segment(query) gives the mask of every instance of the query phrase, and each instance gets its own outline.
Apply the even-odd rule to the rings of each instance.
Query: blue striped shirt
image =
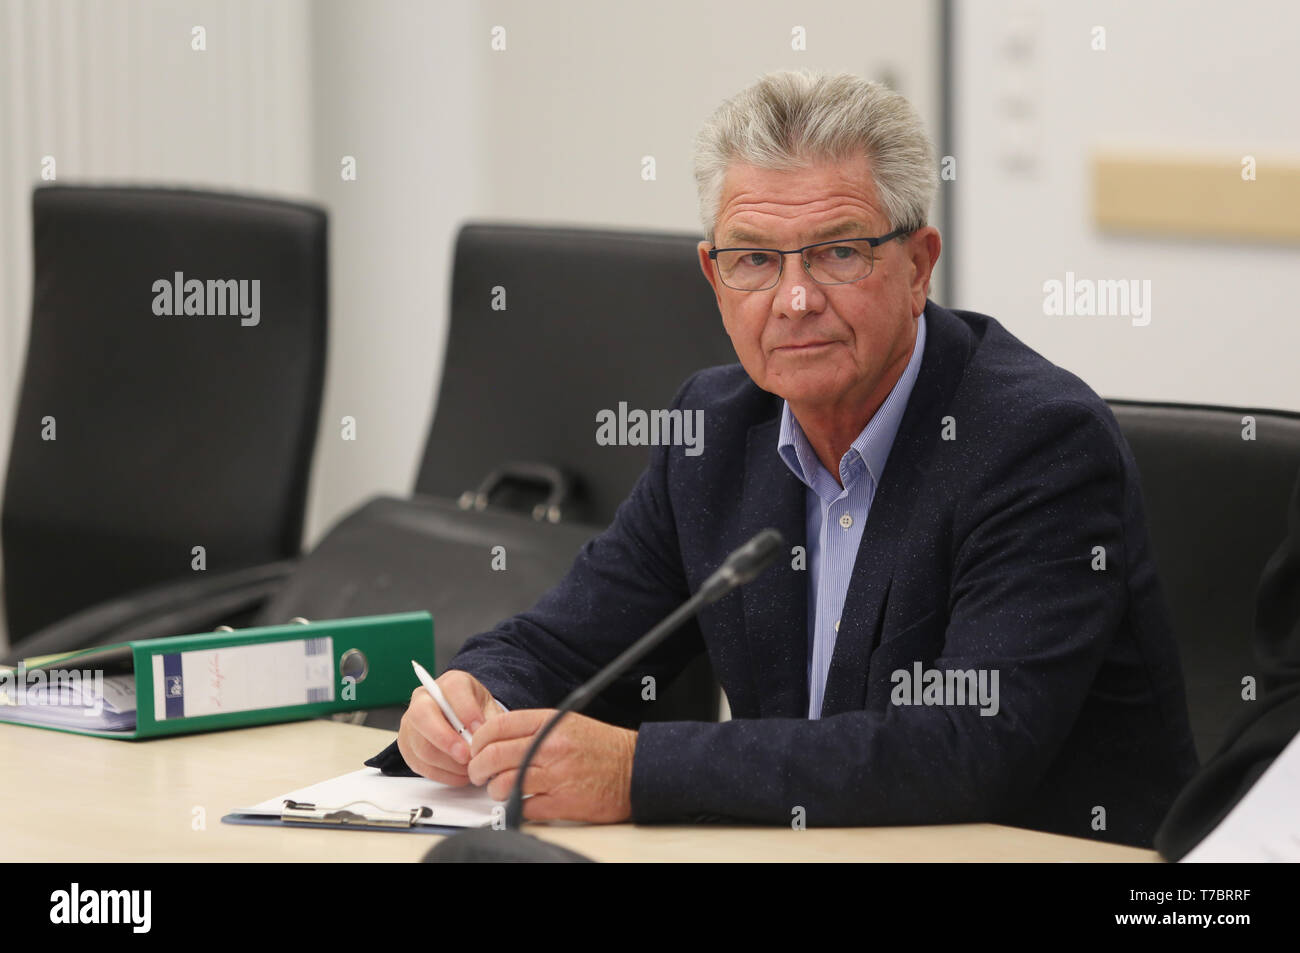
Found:
[[[874,496],[919,370],[926,334],[925,314],[919,315],[916,339],[909,362],[890,393],[839,461],[840,485],[821,463],[786,401],[783,407],[777,451],[794,475],[807,486],[806,503],[808,594],[808,639],[809,719],[819,718],[840,619],[862,534]]]

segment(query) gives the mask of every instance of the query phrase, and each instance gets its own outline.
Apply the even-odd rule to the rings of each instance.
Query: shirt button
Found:
[[[835,631],[838,632],[840,624],[840,622],[838,619],[834,624]]]
[[[840,515],[839,523],[843,528],[847,529],[851,527],[853,523],[853,519],[851,515],[847,513]]]

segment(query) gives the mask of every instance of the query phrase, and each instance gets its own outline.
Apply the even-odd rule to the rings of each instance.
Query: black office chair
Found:
[[[1157,569],[1180,647],[1194,738],[1202,761],[1217,748],[1230,721],[1252,702],[1242,700],[1242,677],[1257,673],[1253,650],[1253,615],[1261,570],[1286,533],[1287,504],[1300,466],[1300,413],[1116,400],[1109,402],[1134,453],[1139,468]],[[1243,439],[1246,416],[1254,419],[1254,440]]]
[[[119,633],[194,631],[247,615],[284,575],[298,552],[322,391],[326,340],[326,214],[313,206],[235,195],[169,189],[40,187],[33,194],[35,276],[30,336],[8,467],[2,526],[10,658],[113,641]],[[203,283],[190,304],[209,314],[159,315],[177,302],[170,289],[178,274]],[[205,549],[206,571],[192,568],[197,545]]]

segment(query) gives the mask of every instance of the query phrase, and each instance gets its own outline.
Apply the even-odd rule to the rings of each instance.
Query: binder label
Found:
[[[334,655],[331,636],[320,637],[156,655],[152,657],[155,720],[163,720],[335,701]]]

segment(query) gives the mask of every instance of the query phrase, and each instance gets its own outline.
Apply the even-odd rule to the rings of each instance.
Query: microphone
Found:
[[[702,600],[700,605],[709,604],[718,600],[734,589],[753,580],[772,562],[785,545],[780,532],[770,528],[760,532],[728,556],[721,567],[704,582],[697,594]]]
[[[534,738],[519,768],[505,811],[506,831],[491,831],[494,848],[479,855],[479,848],[488,841],[483,832],[468,831],[451,836],[428,852],[424,862],[477,860],[534,859],[547,848],[555,847],[554,860],[585,859],[555,845],[541,845],[537,839],[519,832],[522,815],[523,786],[527,770],[541,744],[568,711],[579,711],[635,663],[660,644],[703,606],[713,603],[755,578],[772,563],[785,546],[783,538],[777,529],[769,528],[761,531],[727,557],[721,567],[708,577],[695,594],[585,683],[577,688],[561,702],[556,711]]]

